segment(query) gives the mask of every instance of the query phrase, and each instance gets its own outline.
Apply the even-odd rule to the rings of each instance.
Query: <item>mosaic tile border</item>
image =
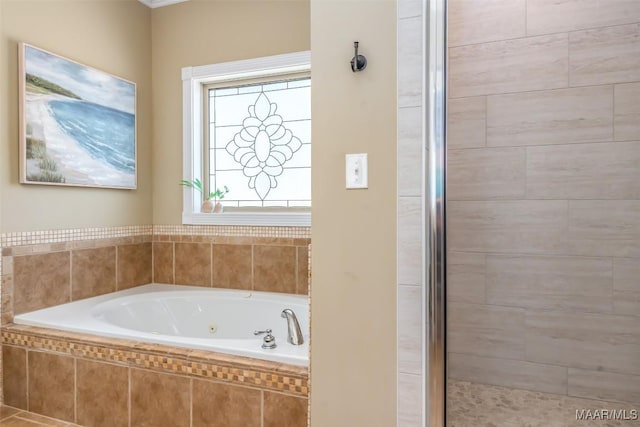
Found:
[[[127,341],[114,339],[100,339],[101,343],[84,342],[74,338],[67,339],[60,337],[48,336],[45,329],[15,326],[2,327],[2,344],[26,348],[30,350],[55,352],[85,359],[107,362],[138,368],[143,368],[161,372],[198,378],[210,379],[303,397],[308,397],[309,392],[307,369],[303,368],[251,359],[202,351],[193,352],[187,349],[173,348],[174,354],[164,352],[161,354],[136,348],[133,342],[130,347],[126,345]],[[105,342],[110,341],[112,346]]]
[[[234,237],[260,237],[283,238],[311,238],[311,227],[291,227],[257,226],[226,226],[204,225],[153,225],[153,235],[209,236]]]

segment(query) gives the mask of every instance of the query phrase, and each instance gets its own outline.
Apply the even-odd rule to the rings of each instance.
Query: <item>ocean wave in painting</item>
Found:
[[[95,159],[107,164],[124,173],[135,174],[135,147],[132,143],[135,139],[135,119],[134,115],[85,101],[78,101],[54,100],[49,102],[49,109],[54,119],[65,133],[73,139]]]

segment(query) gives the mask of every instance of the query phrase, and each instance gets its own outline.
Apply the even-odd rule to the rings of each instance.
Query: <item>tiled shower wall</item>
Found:
[[[448,267],[448,336],[449,378],[466,381],[585,398],[640,403],[640,2],[633,0],[490,0],[449,0]]]
[[[422,188],[423,164],[422,121],[424,116],[422,83],[423,79],[423,5],[421,0],[398,0],[398,137],[397,141],[398,223],[397,261],[398,281],[398,401],[397,426],[402,427],[421,426],[423,401],[422,386],[424,373],[422,369],[423,360],[422,347],[423,328],[421,311],[423,302],[422,271],[423,258],[422,243],[424,232],[422,227],[423,209]]]

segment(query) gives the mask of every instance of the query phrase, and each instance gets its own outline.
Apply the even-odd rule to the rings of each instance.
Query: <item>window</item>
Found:
[[[311,167],[310,58],[309,51],[291,54],[199,67],[183,68],[184,126],[183,175],[184,180],[201,179],[206,194],[227,187],[229,191],[223,201],[224,213],[208,214],[200,213],[201,195],[193,190],[184,188],[183,224],[273,225],[310,225],[311,189]]]

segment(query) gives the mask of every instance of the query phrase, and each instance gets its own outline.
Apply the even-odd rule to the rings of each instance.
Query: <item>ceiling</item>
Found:
[[[149,7],[154,8],[171,5],[172,4],[184,2],[189,0],[138,0]]]

